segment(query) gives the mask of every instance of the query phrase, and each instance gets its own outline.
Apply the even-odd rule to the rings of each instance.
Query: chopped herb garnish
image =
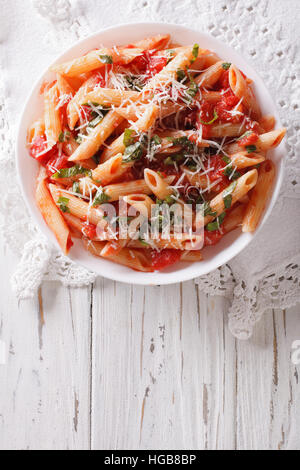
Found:
[[[219,230],[220,227],[223,222],[226,215],[226,212],[223,212],[217,217],[215,221],[211,222],[206,225],[206,229],[209,231],[214,231]]]
[[[110,200],[110,197],[107,195],[105,193],[101,187],[99,187],[95,196],[93,202],[92,206],[94,207],[104,203]]]
[[[101,62],[107,64],[113,64],[113,59],[111,55],[99,55]]]
[[[186,157],[182,154],[175,154],[171,156],[169,156],[165,159],[164,160],[164,164],[168,166],[172,165],[176,165],[174,164],[181,161]]]
[[[176,73],[177,77],[177,81],[182,82],[186,77],[185,71],[181,69],[178,69]]]
[[[247,151],[248,154],[255,152],[256,152],[257,148],[255,145],[246,145],[245,147]]]
[[[125,149],[124,154],[123,162],[127,163],[130,162],[140,159],[143,153],[142,146],[140,142],[133,143],[135,144],[130,145]]]
[[[172,60],[175,55],[175,51],[171,49],[167,49],[169,50],[166,50],[167,58],[167,63],[168,63]]]
[[[75,194],[76,193],[80,193],[80,186],[78,181],[75,181],[74,183],[73,181],[72,190]]]
[[[59,197],[58,202],[60,209],[63,213],[70,212],[70,209],[68,207],[69,199],[65,197]]]
[[[152,140],[152,142],[156,145],[160,145],[162,141],[160,137],[156,134],[154,134],[151,140]]]
[[[213,119],[212,119],[208,122],[202,121],[200,118],[199,120],[201,124],[206,125],[210,125],[215,121],[218,119],[218,115],[215,109],[214,110],[214,115]]]
[[[217,212],[214,212],[211,207],[209,202],[207,201],[202,204],[201,210],[202,208],[204,217],[209,215],[215,217],[217,214]]]
[[[69,140],[70,136],[70,132],[68,131],[64,131],[66,132],[61,132],[58,139],[60,143],[62,143],[68,140]]]
[[[149,245],[144,239],[140,238],[139,237],[139,242],[140,242],[142,246],[148,247]]]
[[[224,169],[224,175],[228,177],[230,180],[234,180],[240,177],[241,175],[241,173],[235,170],[237,169],[233,168],[232,162],[230,158],[224,155],[223,157],[222,155],[222,160],[225,162],[227,166]]]
[[[193,57],[194,55],[194,60],[198,57],[199,47],[200,46],[196,43],[197,44],[194,44],[192,51]]]
[[[189,140],[187,136],[184,136],[176,138],[171,137],[167,137],[167,140],[173,143],[173,146],[181,146],[185,148],[191,149],[193,147],[193,143]]]
[[[87,175],[91,177],[93,175],[92,174],[91,170],[84,168],[79,165],[76,165],[70,168],[63,168],[57,171],[53,176],[53,178],[71,178],[77,175],[82,174]]]
[[[230,68],[231,64],[232,63],[226,62],[225,61],[222,65],[222,67],[224,70],[228,70]]]
[[[199,89],[198,85],[193,81],[192,80],[190,87],[186,90],[186,94],[190,96],[188,97],[194,98],[197,93]]]
[[[133,144],[134,144],[134,140],[133,136],[135,133],[136,132],[132,129],[128,129],[130,128],[126,129],[125,129],[124,133],[123,144],[127,147]]]
[[[231,206],[232,202],[232,194],[237,185],[237,181],[234,181],[224,190],[222,195],[224,203],[224,207],[228,210]]]

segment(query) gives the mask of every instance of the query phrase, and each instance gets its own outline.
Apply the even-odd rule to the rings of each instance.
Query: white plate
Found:
[[[273,114],[276,119],[276,125],[280,128],[280,121],[273,101],[261,78],[244,59],[228,46],[208,35],[178,25],[159,23],[140,23],[116,26],[97,33],[79,42],[58,58],[56,64],[79,56],[103,44],[109,46],[131,43],[139,39],[162,33],[170,33],[173,41],[186,45],[199,43],[200,47],[209,49],[216,52],[225,62],[233,62],[248,76],[254,80],[255,93],[263,113]],[[256,234],[242,233],[239,229],[226,235],[216,246],[205,248],[204,254],[205,260],[201,262],[191,263],[179,263],[161,272],[153,273],[141,273],[103,259],[94,257],[83,249],[81,241],[76,240],[69,256],[72,260],[101,275],[110,279],[133,284],[152,285],[170,284],[187,280],[206,274],[214,270],[234,257],[253,240]],[[46,79],[51,79],[51,73],[46,71],[35,85],[26,103],[19,127],[17,145],[17,167],[24,198],[35,221],[41,230],[52,242],[58,246],[55,237],[45,223],[35,203],[34,194],[38,164],[30,157],[26,148],[26,135],[27,129],[33,121],[41,116],[43,104],[39,91],[42,82]],[[268,154],[276,165],[276,180],[273,193],[260,224],[259,230],[268,217],[277,198],[283,174],[283,147],[281,145]]]

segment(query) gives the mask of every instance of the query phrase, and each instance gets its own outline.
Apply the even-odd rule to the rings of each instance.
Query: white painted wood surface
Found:
[[[299,367],[291,363],[291,343],[300,337],[299,306],[286,311],[269,311],[256,328],[253,338],[247,342],[236,341],[227,330],[227,301],[219,297],[209,297],[201,293],[193,281],[174,286],[145,288],[128,286],[99,279],[92,288],[70,289],[55,283],[44,283],[37,298],[17,304],[10,290],[9,278],[16,262],[13,255],[0,251],[0,341],[5,343],[6,363],[0,366],[0,449],[245,449],[300,449],[300,402]]]

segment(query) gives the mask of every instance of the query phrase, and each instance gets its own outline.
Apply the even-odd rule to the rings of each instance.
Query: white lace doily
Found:
[[[14,137],[21,107],[35,77],[61,52],[62,44],[64,48],[95,31],[118,22],[163,21],[187,25],[209,33],[239,50],[260,73],[268,86],[278,107],[283,125],[288,128],[286,143],[286,173],[280,197],[269,219],[252,244],[227,265],[196,281],[206,293],[224,295],[232,301],[229,316],[229,325],[233,335],[246,340],[251,334],[253,326],[267,308],[287,308],[300,300],[300,165],[297,156],[300,150],[299,125],[300,117],[299,48],[297,44],[299,1],[265,0],[165,0],[28,0],[21,2],[1,1],[0,32],[0,190],[2,194],[0,201],[1,227],[5,241],[13,251],[20,255],[21,260],[12,280],[13,287],[18,297],[23,298],[33,296],[42,280],[61,280],[65,285],[78,286],[87,285],[95,280],[96,275],[75,264],[57,252],[38,231],[29,217],[18,188],[14,160]]]

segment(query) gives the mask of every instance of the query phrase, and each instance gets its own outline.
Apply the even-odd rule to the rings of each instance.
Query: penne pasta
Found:
[[[244,232],[253,232],[257,227],[271,191],[275,176],[275,166],[271,160],[266,160],[259,169],[258,176],[257,184],[253,189],[250,195],[250,199],[248,204],[246,208],[245,214],[243,219],[242,230]]]
[[[144,132],[148,130],[154,123],[157,117],[158,113],[158,107],[152,104],[147,107],[144,114],[135,122],[136,123],[129,128],[138,133]],[[103,152],[101,157],[101,161],[104,162],[113,156],[119,153],[124,153],[125,149],[124,140],[124,133],[117,138],[117,139],[113,141],[111,145],[106,148]],[[124,118],[119,117],[120,120]]]
[[[70,231],[61,213],[58,209],[52,198],[47,185],[46,180],[47,176],[43,168],[41,168],[38,179],[35,195],[37,205],[45,221],[49,227],[55,235],[58,242],[61,247],[62,251],[67,254],[72,245]]]
[[[44,112],[45,132],[49,146],[54,146],[57,142],[62,131],[62,128],[60,118],[60,112],[57,106],[58,100],[59,95],[57,86],[56,84],[46,92],[44,96]]]
[[[111,135],[116,126],[120,124],[123,118],[118,115],[115,111],[109,111],[99,124],[93,129],[91,131],[85,140],[79,146],[75,151],[69,158],[69,161],[79,161],[88,159],[94,156],[103,144],[107,138]]]
[[[120,48],[116,50],[107,48],[101,48],[103,49],[94,50],[83,56],[72,60],[63,64],[51,66],[50,70],[68,77],[75,77],[82,74],[103,68],[108,64],[116,63],[121,64],[128,64],[136,57],[141,54],[142,50],[137,48]]]
[[[230,86],[234,94],[240,99],[242,99],[242,104],[248,109],[251,116],[255,119],[259,119],[261,114],[258,104],[252,91],[248,85],[245,79],[241,73],[232,63],[229,69],[229,80]]]
[[[206,88],[210,88],[218,81],[221,76],[221,75],[224,70],[222,66],[223,65],[223,61],[218,61],[212,65],[206,70],[195,78],[195,83],[200,86]]]

